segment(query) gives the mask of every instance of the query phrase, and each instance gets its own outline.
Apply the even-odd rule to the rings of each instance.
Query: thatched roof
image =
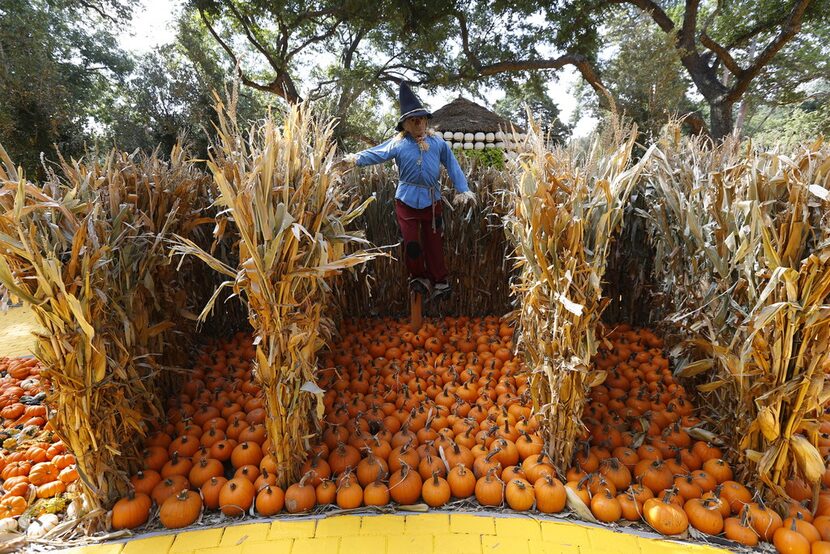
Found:
[[[500,116],[494,112],[472,101],[459,96],[458,98],[448,104],[433,112],[433,116],[428,125],[438,131],[469,132],[487,132],[510,131],[512,126],[518,132],[526,132],[522,127]]]

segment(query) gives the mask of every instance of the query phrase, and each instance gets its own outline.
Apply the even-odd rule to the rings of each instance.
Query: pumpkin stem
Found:
[[[439,483],[438,479],[439,475],[439,471],[438,470],[434,470],[432,475],[433,477],[433,485],[438,487]]]

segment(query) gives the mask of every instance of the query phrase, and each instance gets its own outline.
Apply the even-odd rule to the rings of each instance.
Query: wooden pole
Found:
[[[422,295],[420,292],[410,291],[410,298],[411,324],[414,332],[416,332],[421,328],[422,322]]]

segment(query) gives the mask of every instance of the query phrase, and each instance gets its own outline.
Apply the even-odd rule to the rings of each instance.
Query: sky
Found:
[[[119,34],[119,44],[125,49],[139,55],[147,52],[153,48],[174,41],[175,35],[174,22],[182,4],[182,0],[141,0],[140,6],[136,9],[132,26],[132,32]],[[552,79],[549,88],[550,94],[560,109],[560,119],[564,122],[569,122],[576,108],[577,102],[572,92],[574,86],[581,77],[574,68],[568,66],[558,72],[558,80]],[[419,97],[434,111],[455,98],[455,92],[445,92],[440,90],[432,94],[419,90]],[[573,133],[574,137],[585,137],[593,131],[597,122],[593,117],[582,117],[576,124]],[[491,101],[497,100],[499,96],[494,96]]]

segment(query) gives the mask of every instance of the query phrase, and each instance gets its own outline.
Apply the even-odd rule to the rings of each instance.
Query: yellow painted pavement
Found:
[[[661,540],[575,522],[530,517],[436,512],[410,515],[344,515],[316,518],[284,518],[271,521],[241,522],[222,527],[138,536],[129,540],[61,550],[63,554],[412,554],[580,554],[592,553],[637,554],[718,554],[726,551],[701,544]],[[31,354],[34,341],[30,333],[38,327],[28,308],[13,308],[0,315],[0,356],[19,356]]]
[[[569,554],[592,553],[639,554],[716,554],[724,551],[705,545],[656,539],[577,523],[517,516],[491,516],[479,514],[432,513],[411,515],[344,515],[312,519],[280,519],[269,522],[245,523],[230,526],[135,538],[126,542],[111,543],[61,550],[63,554],[382,554]]]

